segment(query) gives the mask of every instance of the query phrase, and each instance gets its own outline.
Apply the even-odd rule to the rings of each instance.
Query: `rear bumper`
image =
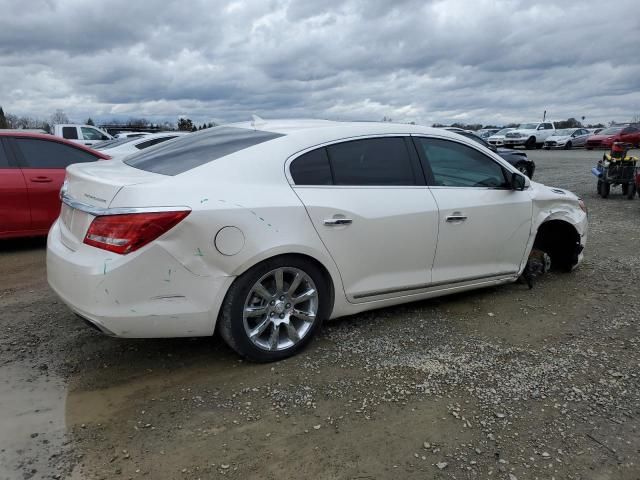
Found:
[[[137,338],[198,336],[213,335],[219,306],[234,277],[221,276],[217,278],[193,274],[160,246],[153,244],[129,255],[121,256],[82,244],[74,251],[61,242],[61,228],[66,228],[57,221],[50,230],[47,245],[47,277],[50,286],[71,310],[103,332],[114,336]]]

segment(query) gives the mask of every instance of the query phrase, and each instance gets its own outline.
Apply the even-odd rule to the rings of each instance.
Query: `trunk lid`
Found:
[[[99,162],[70,165],[67,169],[65,183],[63,190],[65,196],[70,200],[62,205],[60,216],[60,224],[62,242],[69,248],[75,251],[82,242],[91,223],[101,209],[108,209],[116,196],[124,187],[155,182],[165,180],[166,176],[148,172],[131,167],[119,161],[101,161]]]
[[[131,167],[119,161],[103,161],[99,162],[71,165],[67,168],[65,193],[75,201],[95,207],[102,208],[108,208],[118,192],[126,186],[152,182],[165,179],[165,176],[145,171]]]

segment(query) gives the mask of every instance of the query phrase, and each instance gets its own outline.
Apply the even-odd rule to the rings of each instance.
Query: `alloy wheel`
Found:
[[[292,347],[302,340],[312,327],[317,317],[319,305],[318,291],[311,277],[302,270],[294,267],[280,267],[269,272],[260,278],[251,288],[244,303],[243,314],[243,321],[245,332],[249,340],[258,348],[269,351],[278,351],[287,349]]]

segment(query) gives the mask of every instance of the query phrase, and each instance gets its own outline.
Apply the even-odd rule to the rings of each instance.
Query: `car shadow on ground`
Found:
[[[30,238],[20,238],[0,240],[0,254],[5,254],[21,252],[21,251],[38,250],[46,248],[46,237],[34,237]]]

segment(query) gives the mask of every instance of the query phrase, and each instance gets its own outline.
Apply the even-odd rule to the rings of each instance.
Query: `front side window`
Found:
[[[29,138],[16,138],[15,143],[22,157],[25,168],[65,168],[70,164],[96,161],[98,158],[83,150],[53,141]]]
[[[549,123],[545,123],[544,125],[544,129],[553,129],[553,125]]]
[[[87,140],[106,140],[107,138],[106,136],[97,130],[92,128],[85,127],[81,127],[82,134],[84,139]]]
[[[418,137],[417,140],[431,168],[434,180],[436,186],[457,187],[477,187],[504,188],[508,186],[503,167],[493,160],[477,150],[462,144],[447,140],[422,138]]]
[[[68,139],[78,139],[77,127],[64,127],[63,126],[62,131],[63,138]]]
[[[334,185],[364,185],[387,186],[416,185],[416,180],[408,150],[403,137],[384,137],[349,141],[328,146],[327,151],[333,175]]]

